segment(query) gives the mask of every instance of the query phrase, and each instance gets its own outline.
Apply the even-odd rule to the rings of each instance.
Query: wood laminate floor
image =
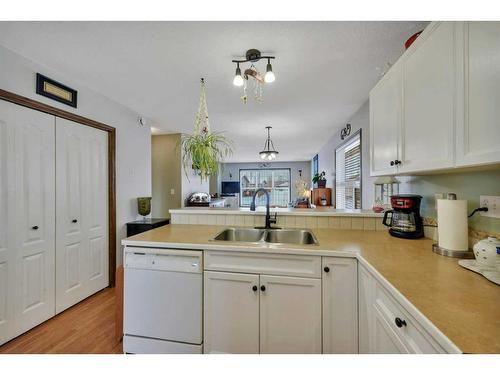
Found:
[[[106,288],[60,314],[1,346],[0,347],[0,354],[57,353],[78,354],[89,353],[96,354],[100,353],[105,354],[122,353],[122,343],[117,341],[115,334],[115,297],[113,288]]]

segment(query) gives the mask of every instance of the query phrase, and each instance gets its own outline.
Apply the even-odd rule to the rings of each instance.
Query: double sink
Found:
[[[216,241],[241,242],[254,243],[290,244],[297,245],[318,245],[318,242],[312,231],[305,229],[285,229],[273,228],[269,229],[249,228],[227,228],[216,235],[212,240]]]

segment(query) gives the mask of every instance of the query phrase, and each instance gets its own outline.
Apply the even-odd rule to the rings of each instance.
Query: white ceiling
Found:
[[[402,54],[404,41],[411,35],[425,26],[426,22],[0,22],[0,44],[26,57],[43,64],[130,108],[153,121],[163,133],[192,131],[198,105],[199,77],[205,77],[210,121],[213,130],[226,132],[235,142],[235,153],[230,161],[256,161],[265,139],[265,126],[273,125],[272,136],[282,161],[309,160],[367,99],[369,91],[378,80],[388,61],[393,62]],[[277,81],[264,87],[264,102],[260,104],[250,99],[246,106],[240,99],[241,89],[232,85],[235,66],[230,59],[243,56],[249,48],[256,48],[276,56],[273,66]],[[261,70],[265,70],[265,60],[256,65]]]

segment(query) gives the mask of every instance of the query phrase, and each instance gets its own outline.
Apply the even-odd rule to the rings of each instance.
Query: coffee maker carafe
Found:
[[[389,232],[392,236],[401,238],[414,239],[424,237],[422,218],[419,213],[422,196],[418,195],[402,194],[391,196],[391,203],[392,209],[385,212],[383,220],[383,224],[390,227]]]

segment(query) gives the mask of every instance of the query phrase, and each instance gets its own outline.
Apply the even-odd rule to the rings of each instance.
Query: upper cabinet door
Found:
[[[291,354],[296,353],[301,354],[315,353],[319,355],[322,351],[321,280],[293,277],[260,275],[261,288],[260,307],[260,353],[286,353]]]
[[[55,207],[54,134],[54,117],[43,113],[0,100],[0,215],[1,233],[0,240],[0,344],[48,319],[54,315],[54,259]]]
[[[457,129],[457,166],[481,165],[500,162],[500,37],[500,22],[466,22],[464,31],[465,39],[465,106],[465,119]]]
[[[460,112],[457,106],[457,79],[460,73],[459,62],[460,53],[457,49],[457,29],[460,23],[450,22],[437,22],[430,25],[422,34],[403,58],[403,113],[399,149],[399,159],[401,163],[398,167],[398,172],[404,173],[449,168],[454,166],[454,134],[455,120]]]
[[[222,353],[259,354],[259,275],[204,271],[204,353]]]
[[[391,174],[396,172],[395,160],[397,160],[398,140],[398,135],[401,119],[401,64],[396,64],[390,69],[377,85],[370,93],[370,167],[372,176]]]

